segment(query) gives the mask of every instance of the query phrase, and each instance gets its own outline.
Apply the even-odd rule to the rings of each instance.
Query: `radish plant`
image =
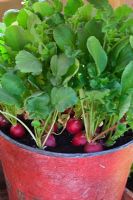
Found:
[[[21,9],[16,11],[12,9],[4,14],[3,21],[0,25],[0,111],[3,116],[0,115],[0,127],[5,126],[8,119],[10,126],[10,133],[12,137],[20,139],[27,136],[27,132],[29,133],[39,148],[43,149],[47,147],[56,148],[58,144],[59,137],[66,138],[68,135],[69,145],[76,148],[84,146],[84,152],[94,152],[103,150],[105,146],[111,146],[130,129],[133,128],[133,119],[132,115],[133,107],[133,83],[132,79],[133,75],[133,51],[132,8],[124,5],[114,10],[107,0],[98,1],[91,0],[85,3],[83,0],[68,0],[64,6],[63,0],[53,0],[43,1],[25,0]],[[12,14],[14,16],[13,21],[9,18]],[[62,144],[67,143],[67,141],[62,141]]]

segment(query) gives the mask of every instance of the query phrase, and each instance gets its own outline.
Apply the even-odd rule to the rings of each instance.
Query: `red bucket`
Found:
[[[122,196],[133,159],[133,141],[130,142],[118,148],[111,150],[90,154],[75,154],[53,153],[35,149],[19,143],[6,136],[0,131],[0,146],[2,153],[1,157],[5,175],[8,188],[9,200],[121,200]]]

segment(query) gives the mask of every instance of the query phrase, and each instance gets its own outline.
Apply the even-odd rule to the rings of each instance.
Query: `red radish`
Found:
[[[81,132],[80,132],[74,136],[72,140],[72,144],[75,146],[82,146],[86,144],[87,142],[87,140],[85,134]]]
[[[81,120],[80,119],[70,118],[67,123],[66,128],[67,131],[72,134],[76,134],[80,132],[82,130],[83,126],[83,124]]]
[[[47,140],[45,145],[49,147],[56,147],[56,141],[54,136],[52,135],[50,135]]]
[[[63,113],[64,114],[70,114],[70,115],[72,118],[75,114],[74,110],[71,108],[66,109]]]
[[[0,128],[4,128],[5,127],[9,124],[5,117],[2,115],[0,115]]]
[[[103,151],[103,147],[102,144],[98,143],[86,143],[86,145],[84,147],[84,152],[89,153],[97,152],[102,151]]]
[[[10,135],[15,138],[19,138],[17,139],[22,138],[25,136],[25,131],[24,127],[20,124],[15,124],[17,125],[11,126],[10,131]]]

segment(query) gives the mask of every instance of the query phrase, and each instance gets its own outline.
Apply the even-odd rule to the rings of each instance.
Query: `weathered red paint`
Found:
[[[121,200],[124,189],[129,172],[131,164],[133,161],[133,143],[131,142],[119,148],[112,150],[99,153],[89,154],[62,154],[52,153],[34,149],[18,143],[4,135],[0,132],[0,148],[2,153],[1,156],[3,166],[8,188],[9,200]]]

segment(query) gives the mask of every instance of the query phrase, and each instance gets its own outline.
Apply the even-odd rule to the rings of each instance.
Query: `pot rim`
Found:
[[[9,142],[10,142],[15,145],[22,149],[24,149],[30,151],[34,153],[38,153],[39,154],[48,156],[53,157],[57,157],[74,158],[81,158],[92,157],[104,155],[116,152],[125,148],[127,148],[131,145],[133,145],[133,140],[132,140],[129,142],[125,144],[118,147],[112,149],[99,152],[91,153],[60,153],[47,151],[39,149],[34,148],[24,144],[18,142],[5,134],[0,130],[0,136],[7,140]]]

